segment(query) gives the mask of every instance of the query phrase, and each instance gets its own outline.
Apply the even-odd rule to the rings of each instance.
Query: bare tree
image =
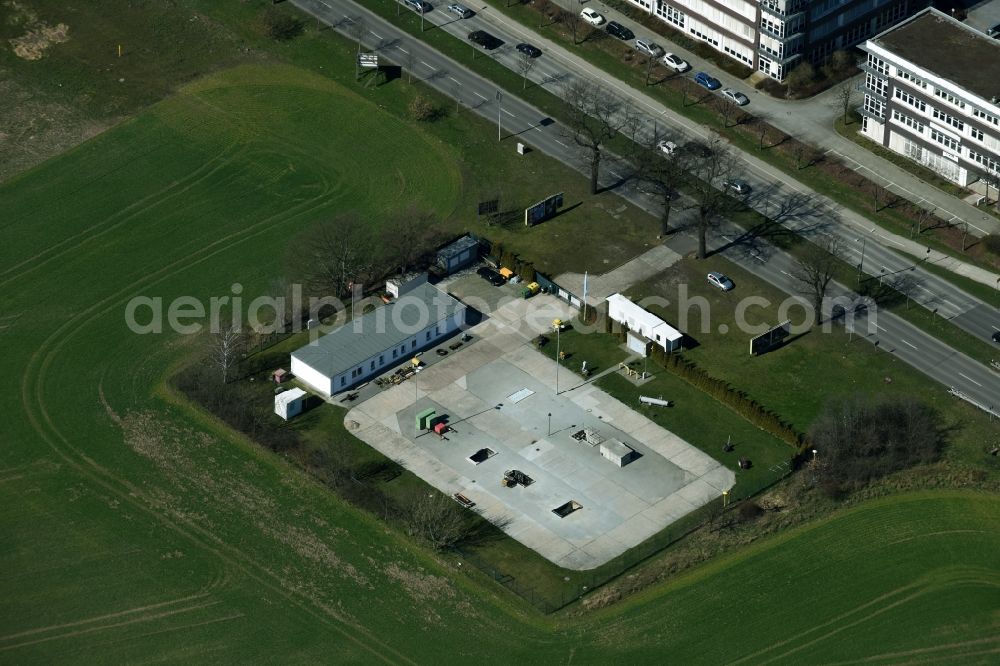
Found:
[[[381,243],[387,253],[387,260],[395,261],[401,274],[414,267],[418,260],[431,246],[437,230],[435,220],[436,216],[433,212],[411,205],[390,216],[380,231]]]
[[[928,208],[921,208],[919,210],[914,228],[915,228],[915,233],[918,237],[922,232],[922,227],[929,221],[936,210],[936,207]],[[914,236],[911,232],[911,238]]]
[[[360,56],[362,46],[362,40],[367,31],[367,24],[363,16],[358,16],[350,19],[349,29],[349,33],[353,39],[357,42],[357,51]]]
[[[652,139],[633,154],[632,161],[638,179],[649,188],[646,193],[654,195],[660,205],[660,235],[664,236],[670,233],[670,217],[678,187],[684,180],[688,167],[684,154],[676,151],[666,155],[659,147],[660,137],[655,131]]]
[[[435,549],[444,550],[458,543],[468,532],[469,526],[466,516],[454,501],[440,493],[434,492],[413,502],[410,507],[407,516],[407,524],[410,534],[423,538]]]
[[[702,152],[691,155],[689,165],[691,177],[686,180],[688,192],[694,200],[697,213],[698,250],[697,259],[707,258],[707,233],[717,222],[719,217],[733,206],[734,201],[721,186],[723,182],[731,177],[737,170],[738,162],[733,153],[716,140]]]
[[[767,137],[769,128],[769,124],[766,117],[761,115],[753,116],[750,121],[757,133],[758,137],[758,150],[763,151],[765,146],[765,141]]]
[[[853,89],[850,83],[846,82],[840,87],[837,93],[837,100],[841,106],[843,117],[843,123],[847,126],[849,113],[853,102]]]
[[[239,327],[231,326],[231,327],[212,333],[209,344],[209,361],[220,372],[221,383],[228,384],[230,371],[240,359],[245,343],[245,334]]]
[[[733,117],[738,107],[726,97],[718,97],[715,106],[724,123],[724,127],[727,128],[730,126],[730,121]]]
[[[583,26],[582,19],[578,13],[569,10],[565,10],[560,13],[560,19],[559,21],[568,27],[570,31],[574,45],[580,43],[578,39],[580,31]]]
[[[655,63],[655,58],[648,56],[647,57],[645,76],[645,85],[648,86],[652,70]]]
[[[365,282],[370,276],[378,260],[367,224],[352,213],[342,213],[329,220],[321,222],[305,231],[291,243],[290,256],[293,270],[302,275],[312,293],[338,297],[345,296],[352,284]]]
[[[579,78],[564,87],[564,99],[569,107],[566,126],[566,135],[585,153],[587,166],[590,172],[590,194],[597,194],[601,162],[605,144],[631,123],[634,113],[631,107],[605,90]]]
[[[909,309],[911,299],[920,285],[920,280],[914,276],[912,272],[905,272],[895,275],[891,282],[891,287],[906,298],[906,308]]]
[[[519,51],[517,63],[518,70],[522,75],[522,89],[526,89],[527,85],[528,75],[536,63],[535,59],[526,53],[520,52]]]
[[[825,236],[822,240],[816,243],[810,243],[805,249],[802,256],[798,258],[792,276],[800,285],[801,291],[811,299],[813,310],[814,323],[819,324],[822,320],[822,305],[828,288],[839,262],[837,255],[839,248],[839,242],[835,237]]]
[[[815,71],[811,64],[807,61],[803,61],[791,71],[785,81],[787,88],[787,96],[791,96],[792,92],[800,90],[813,81],[815,77]]]

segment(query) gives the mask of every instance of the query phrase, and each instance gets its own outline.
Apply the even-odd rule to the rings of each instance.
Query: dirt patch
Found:
[[[406,591],[417,602],[438,601],[442,599],[455,597],[454,588],[446,578],[407,569],[398,562],[391,562],[384,569],[386,574],[400,583]]]
[[[11,12],[7,20],[8,24],[22,27],[26,30],[22,35],[8,40],[13,52],[19,57],[26,60],[38,60],[42,58],[50,47],[55,44],[63,43],[69,40],[69,26],[64,23],[59,23],[53,26],[39,20],[36,14],[29,8],[24,5],[13,0],[3,3]]]

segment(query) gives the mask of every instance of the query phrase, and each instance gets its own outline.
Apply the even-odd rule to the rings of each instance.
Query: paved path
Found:
[[[630,286],[658,274],[681,259],[681,255],[664,245],[659,245],[632,259],[607,273],[587,276],[587,303],[593,306],[598,306],[610,295],[624,291]],[[556,283],[575,294],[583,294],[584,275],[579,273],[564,273],[555,278]]]

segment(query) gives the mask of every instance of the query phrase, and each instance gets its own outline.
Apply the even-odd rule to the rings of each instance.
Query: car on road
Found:
[[[677,150],[677,144],[671,141],[663,140],[659,140],[656,145],[658,150],[662,152],[667,155],[673,155]]]
[[[527,43],[520,43],[515,46],[517,51],[531,58],[537,58],[543,53],[539,48]]]
[[[1000,344],[1000,331],[994,331],[991,338],[993,342]]]
[[[583,20],[589,24],[595,26],[601,26],[606,20],[601,14],[590,8],[586,8],[581,11],[580,15]]]
[[[728,291],[734,289],[734,284],[728,277],[721,273],[713,271],[707,274],[707,279],[710,284],[724,291]]]
[[[668,53],[663,56],[662,61],[665,66],[679,73],[687,71],[691,67],[689,63],[673,53]]]
[[[488,267],[483,266],[477,270],[477,274],[494,286],[502,286],[505,282],[504,278],[496,271]]]
[[[624,41],[628,41],[635,38],[635,34],[627,27],[615,21],[610,21],[606,27],[606,32]]]
[[[421,14],[425,14],[434,8],[427,2],[420,0],[404,0],[405,4],[416,12]]]
[[[475,12],[460,3],[454,3],[447,6],[448,11],[458,16],[463,19],[467,19],[474,16]]]
[[[721,84],[718,79],[715,78],[705,72],[701,71],[694,76],[694,81],[698,84],[710,90],[716,90],[720,88]]]
[[[987,29],[986,34],[991,37],[1000,38],[1000,23],[998,23]]]
[[[749,98],[741,92],[736,91],[730,88],[727,88],[722,91],[723,96],[739,106],[743,106],[749,104]]]
[[[664,52],[663,48],[654,42],[647,39],[640,38],[635,40],[635,46],[636,50],[652,57],[660,57]]]
[[[468,35],[468,39],[475,44],[487,50],[492,50],[497,48],[503,44],[503,41],[496,37],[482,30],[477,30],[472,32]]]
[[[752,188],[747,181],[740,179],[732,179],[730,180],[726,180],[723,184],[726,189],[731,191],[738,195],[746,195],[750,193]]]

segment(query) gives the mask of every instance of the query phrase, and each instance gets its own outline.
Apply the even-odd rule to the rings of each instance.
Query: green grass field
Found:
[[[326,662],[347,663],[569,662],[802,661],[944,659],[986,663],[995,657],[1000,498],[978,494],[931,493],[871,503],[736,553],[603,612],[542,617],[452,558],[434,557],[375,518],[348,506],[281,460],[179,402],[166,388],[166,377],[199,345],[198,338],[131,334],[124,325],[124,306],[133,295],[219,297],[238,281],[247,295],[261,292],[279,271],[288,238],[313,220],[346,207],[370,216],[414,199],[457,221],[469,196],[456,149],[332,80],[289,66],[236,69],[203,81],[99,137],[1,186],[4,214],[0,224],[0,371],[10,384],[0,395],[0,534],[0,660],[6,663],[115,663],[157,660],[192,663]],[[364,152],[357,151],[358,132],[371,137]]]

